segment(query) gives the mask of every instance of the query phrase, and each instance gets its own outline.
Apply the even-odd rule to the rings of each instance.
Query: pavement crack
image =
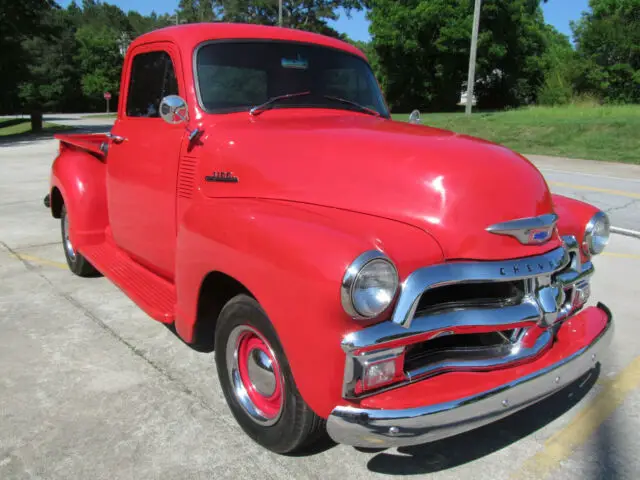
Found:
[[[615,211],[622,210],[628,208],[637,202],[639,202],[640,200],[636,199],[634,199],[623,205],[616,207],[612,207],[608,209],[605,210],[605,212],[610,213]]]
[[[118,342],[121,343],[135,355],[141,359],[154,370],[171,383],[180,391],[196,400],[201,406],[211,413],[216,413],[206,401],[206,400],[166,370],[161,366],[145,356],[143,351],[139,349],[120,335],[112,328],[104,322],[88,308],[79,302],[69,294],[61,290],[36,267],[21,257],[19,253],[0,240],[0,244],[15,258],[21,262],[27,270],[35,274],[45,281],[52,289],[55,293],[67,301],[82,312],[90,320],[102,330]]]

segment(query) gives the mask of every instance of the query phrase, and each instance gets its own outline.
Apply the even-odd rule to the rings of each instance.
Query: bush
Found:
[[[555,105],[564,105],[569,103],[572,101],[574,93],[571,83],[565,79],[563,77],[559,72],[555,72],[546,78],[538,93],[538,103],[542,105],[554,106]]]

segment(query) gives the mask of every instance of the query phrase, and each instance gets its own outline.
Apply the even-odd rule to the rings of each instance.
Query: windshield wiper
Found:
[[[339,102],[350,105],[356,107],[361,111],[365,113],[379,117],[381,117],[381,114],[375,110],[362,105],[358,103],[344,98],[333,96],[327,95],[323,95],[323,98]]]
[[[293,93],[276,96],[269,99],[265,102],[259,105],[252,107],[249,112],[251,116],[256,116],[268,109],[276,102],[296,97],[310,95],[311,93],[309,90],[304,92]]]

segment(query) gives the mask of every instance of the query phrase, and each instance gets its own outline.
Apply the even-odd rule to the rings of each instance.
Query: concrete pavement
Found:
[[[526,156],[538,167],[545,177],[552,191],[596,205],[608,213],[614,226],[632,230],[640,231],[640,166],[634,165],[573,159],[535,155]]]

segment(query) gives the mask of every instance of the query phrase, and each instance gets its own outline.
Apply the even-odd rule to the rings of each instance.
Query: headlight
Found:
[[[343,279],[341,289],[341,299],[343,307],[348,314],[355,318],[373,318],[380,314],[392,303],[398,287],[398,276],[395,266],[385,255],[378,251],[367,251],[358,257],[348,268]]]
[[[599,211],[591,218],[586,227],[584,239],[584,245],[590,254],[594,255],[602,253],[609,241],[610,233],[610,221],[608,216],[604,212]]]

